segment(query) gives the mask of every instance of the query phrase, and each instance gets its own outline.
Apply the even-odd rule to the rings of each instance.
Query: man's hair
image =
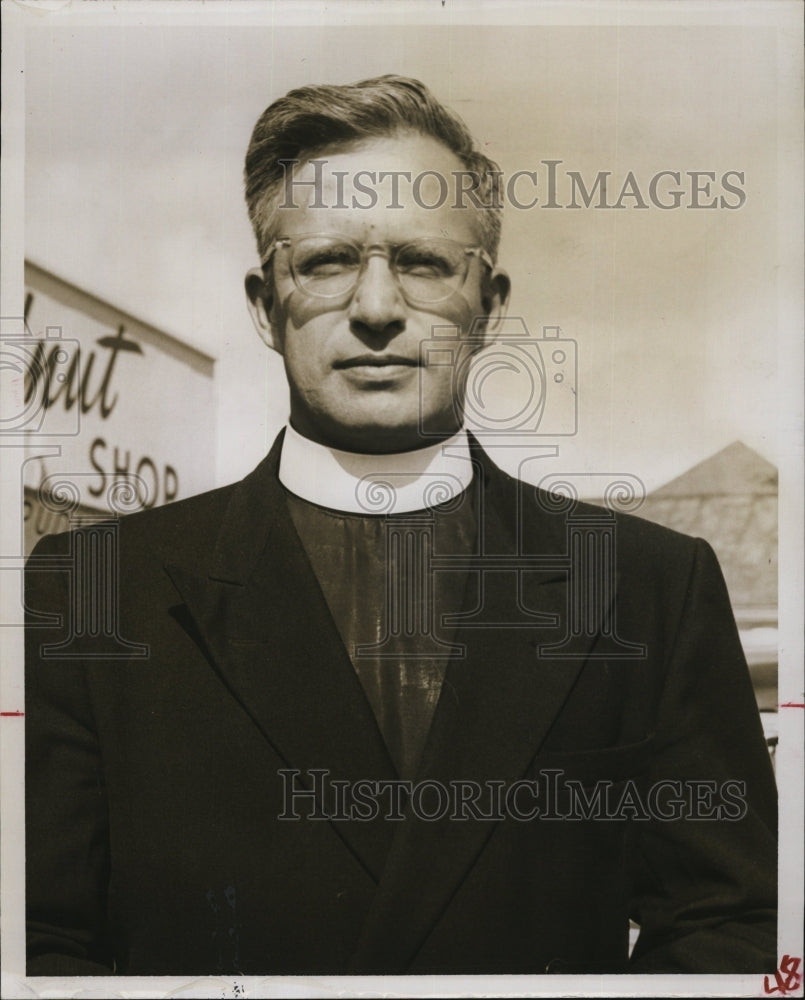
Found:
[[[416,132],[439,141],[457,156],[465,169],[478,177],[479,183],[473,194],[484,207],[478,210],[483,248],[496,260],[501,230],[502,201],[500,195],[500,172],[496,163],[475,148],[474,141],[464,122],[455,114],[443,106],[419,80],[395,75],[387,75],[348,85],[313,85],[292,90],[265,109],[254,128],[245,161],[245,196],[261,259],[267,256],[273,236],[274,212],[285,175],[282,161],[295,160],[305,163],[326,149],[377,137]]]

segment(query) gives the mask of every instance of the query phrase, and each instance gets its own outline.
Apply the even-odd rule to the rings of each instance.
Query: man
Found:
[[[261,337],[282,356],[290,388],[290,422],[258,469],[239,484],[121,520],[115,539],[120,569],[114,607],[120,640],[111,652],[88,628],[76,640],[76,565],[93,554],[92,528],[42,541],[30,566],[27,694],[27,781],[29,974],[264,974],[714,972],[764,971],[775,966],[775,793],[749,678],[716,559],[706,544],[626,516],[613,521],[587,505],[567,505],[503,474],[461,427],[468,358],[493,341],[502,326],[510,281],[496,263],[501,217],[495,165],[476,150],[465,126],[416,81],[386,76],[349,87],[305,87],[272,104],[257,123],[246,160],[246,196],[262,262],[245,279],[250,308]],[[588,556],[604,533],[615,547],[618,585],[572,546],[585,523]],[[629,918],[642,928],[629,960]]]

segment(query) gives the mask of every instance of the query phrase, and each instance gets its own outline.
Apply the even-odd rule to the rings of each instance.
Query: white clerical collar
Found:
[[[445,503],[465,490],[472,480],[473,470],[466,431],[462,430],[447,440],[415,451],[387,454],[365,454],[346,452],[324,446],[304,437],[287,424],[280,457],[279,480],[291,493],[309,502],[336,510],[362,514],[385,514],[415,511]]]

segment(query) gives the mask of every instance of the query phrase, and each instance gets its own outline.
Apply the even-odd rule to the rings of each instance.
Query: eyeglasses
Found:
[[[466,246],[449,239],[439,238],[422,238],[397,246],[384,243],[362,245],[333,234],[306,234],[292,237],[279,237],[274,240],[262,265],[264,269],[270,264],[272,256],[281,248],[287,251],[290,272],[296,286],[305,295],[325,299],[345,297],[353,292],[370,256],[379,254],[387,257],[391,270],[408,301],[430,304],[445,300],[463,287],[468,273],[471,259],[475,256],[491,269],[494,265],[489,255],[480,246]]]

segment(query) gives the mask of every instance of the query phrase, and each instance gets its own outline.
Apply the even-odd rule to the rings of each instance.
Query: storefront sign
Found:
[[[32,264],[26,263],[25,335],[18,349],[24,376],[24,405],[28,458],[25,464],[25,533],[28,552],[40,535],[68,527],[71,519],[125,513],[160,505],[203,491],[215,485],[213,359],[176,338],[145,323]]]

